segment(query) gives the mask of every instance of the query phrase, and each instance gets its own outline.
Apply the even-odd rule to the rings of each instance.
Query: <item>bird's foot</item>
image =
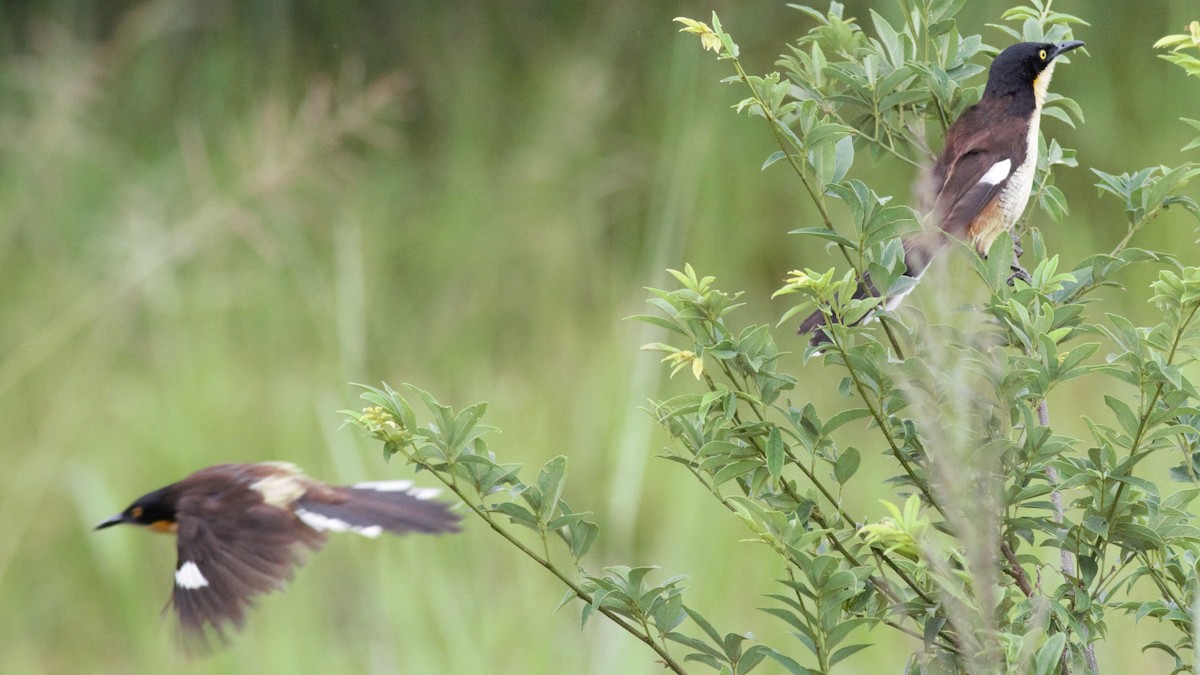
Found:
[[[1032,278],[1028,271],[1015,260],[1010,267],[1011,274],[1007,282],[1010,286],[1014,285],[1015,279],[1020,279],[1027,284],[1031,284]]]
[[[1023,248],[1020,243],[1020,237],[1014,232],[1010,232],[1010,234],[1013,244],[1014,259],[1020,258],[1024,252]]]

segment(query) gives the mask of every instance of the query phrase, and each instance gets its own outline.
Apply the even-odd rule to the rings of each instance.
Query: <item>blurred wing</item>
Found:
[[[206,647],[208,628],[224,641],[226,624],[232,624],[237,630],[243,626],[246,611],[255,596],[284,587],[296,566],[304,562],[306,549],[319,549],[326,536],[304,525],[289,511],[265,504],[247,489],[243,500],[226,495],[219,498],[209,495],[181,502],[178,517],[178,556],[171,602],[188,646]]]

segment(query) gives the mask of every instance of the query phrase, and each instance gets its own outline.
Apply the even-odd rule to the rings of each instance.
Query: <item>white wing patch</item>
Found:
[[[413,482],[405,480],[397,481],[372,481],[355,483],[351,487],[355,489],[367,489],[382,492],[402,492],[420,500],[428,500],[440,494],[440,490],[436,488],[413,488]]]
[[[377,538],[382,532],[382,527],[378,525],[366,526],[355,526],[339,519],[327,516],[300,508],[296,508],[294,512],[305,524],[319,532],[327,531],[340,532],[351,531],[370,538]]]
[[[197,565],[191,561],[186,561],[177,570],[175,574],[176,585],[183,589],[194,590],[208,586],[209,582],[204,576]]]
[[[413,482],[408,480],[399,480],[397,481],[372,481],[355,483],[351,487],[357,489],[366,489],[384,492],[406,492],[413,486]]]
[[[915,286],[900,293],[888,297],[884,304],[886,310],[891,311],[897,308],[902,302],[915,288]]]
[[[1005,159],[992,165],[984,175],[980,178],[979,182],[990,185],[996,185],[1008,177],[1012,167],[1012,163],[1010,159]]]

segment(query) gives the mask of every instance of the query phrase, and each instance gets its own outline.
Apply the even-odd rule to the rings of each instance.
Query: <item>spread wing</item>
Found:
[[[303,563],[307,549],[316,550],[324,544],[325,536],[300,522],[290,511],[264,504],[256,492],[240,486],[222,494],[207,493],[181,500],[178,512],[178,558],[171,601],[187,648],[207,648],[210,632],[224,641],[226,627],[231,624],[238,630],[242,627],[247,609],[257,595],[283,588],[296,566]]]

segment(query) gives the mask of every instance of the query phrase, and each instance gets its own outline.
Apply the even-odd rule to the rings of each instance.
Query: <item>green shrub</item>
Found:
[[[1137,234],[1167,207],[1200,210],[1182,191],[1200,171],[1196,163],[1151,167],[1115,176],[1096,170],[1100,197],[1115,197],[1128,229],[1114,250],[1085,258],[1067,271],[1026,217],[1017,228],[1028,244],[1029,281],[1010,279],[1013,249],[1003,236],[982,259],[966,249],[987,300],[963,309],[951,290],[937,295],[946,302],[887,311],[877,297],[853,297],[865,274],[885,296],[909,290],[899,236],[920,228],[920,215],[872,189],[863,154],[922,166],[933,158],[926,131],[946,128],[979,94],[980,56],[995,51],[977,35],[961,35],[954,17],[965,0],[906,0],[900,27],[871,12],[869,33],[834,1],[827,13],[797,5],[816,24],[779,59],[780,72],[754,77],[743,70],[737,45],[718,21],[678,20],[734,69],[729,81],[750,94],[735,109],[765,120],[779,147],[763,164],[790,168],[814,204],[822,222],[793,232],[825,242],[845,264],[844,269],[794,271],[777,294],[799,298],[780,320],[786,349],[804,344],[790,333],[796,314],[817,310],[827,315],[831,343],[805,352],[807,363],[840,373],[844,406],[823,412],[807,401],[799,375],[782,372],[774,327],[736,323],[739,294],[724,293],[690,267],[674,273],[679,288],[653,291],[654,316],[637,317],[668,331],[672,342],[650,344],[674,373],[685,370],[697,380],[696,392],[651,402],[648,409],[674,442],[667,455],[778,556],[784,575],[764,612],[785,624],[800,644],[767,646],[738,633],[723,633],[685,602],[681,576],[659,580],[651,567],[586,570],[583,562],[599,531],[588,512],[573,511],[563,499],[567,459],[556,457],[525,483],[518,465],[499,463],[486,445],[482,403],[456,412],[414,387],[431,420],[422,423],[406,399],[387,385],[364,394],[371,407],[347,417],[382,441],[386,457],[396,453],[439,478],[497,533],[556,576],[568,589],[562,603],[581,600],[583,624],[598,613],[644,642],[675,673],[694,661],[725,673],[747,673],[769,658],[791,673],[827,672],[868,644],[861,628],[881,626],[918,638],[906,672],[1099,672],[1092,645],[1107,638],[1110,610],[1158,620],[1178,631],[1174,641],[1144,644],[1173,656],[1176,672],[1194,672],[1199,532],[1189,507],[1200,492],[1200,395],[1186,368],[1200,354],[1200,269],[1181,265],[1171,254],[1132,247]],[[1130,265],[1152,266],[1158,274],[1147,293],[1161,320],[1147,327],[1089,305],[1095,290],[1118,285]],[[1056,387],[1080,379],[1111,414],[1085,420],[1088,436],[1074,437],[1052,424],[1048,400]],[[1003,30],[1015,40],[1059,41],[1081,20],[1036,1],[1005,13]],[[1076,165],[1074,151],[1043,139],[1031,205],[1057,223],[1068,217],[1068,198],[1054,183],[1055,168]],[[848,509],[843,496],[864,487],[857,473],[864,460],[892,466],[885,519]],[[1162,40],[1169,60],[1200,76],[1189,50],[1200,46],[1200,30]],[[1083,116],[1072,100],[1051,94],[1044,114],[1072,125]],[[1168,476],[1138,475],[1142,460],[1157,452],[1179,457]],[[862,420],[871,430],[870,446],[845,445],[842,428]],[[1170,491],[1168,479],[1189,484]]]

